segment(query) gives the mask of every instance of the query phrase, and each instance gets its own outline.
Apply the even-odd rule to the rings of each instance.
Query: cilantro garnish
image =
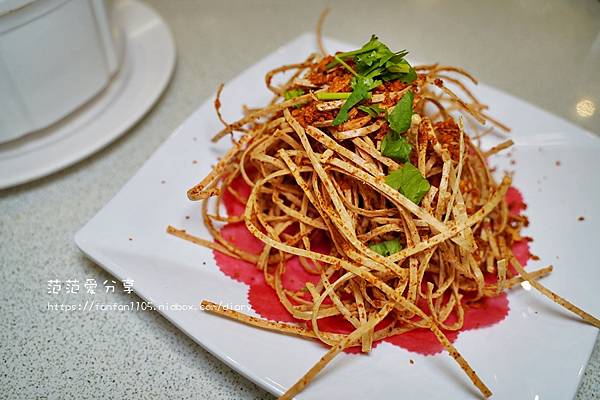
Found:
[[[375,35],[372,35],[370,40],[364,45],[359,49],[352,51],[345,52],[336,54],[339,59],[348,59],[362,54],[371,52],[375,51],[385,45],[382,44]],[[333,67],[339,63],[339,60],[334,60],[326,66],[328,69]]]
[[[400,243],[398,239],[389,240],[377,243],[369,244],[369,248],[379,254],[385,257],[389,256],[396,253],[402,249],[402,245]]]
[[[381,143],[381,154],[387,157],[395,159],[399,161],[404,162],[408,161],[410,154],[412,150],[412,146],[405,138],[401,136],[396,132],[393,131],[386,134],[383,139]]]
[[[304,90],[299,88],[295,88],[297,89],[291,89],[284,92],[284,96],[285,100],[289,100],[300,96],[304,94]]]
[[[360,102],[366,99],[369,95],[369,88],[368,81],[364,79],[357,79],[354,84],[353,91],[347,99],[343,105],[332,123],[333,127],[339,125],[348,120],[348,113],[351,108]]]
[[[383,139],[381,145],[381,151],[382,155],[404,162],[408,161],[413,146],[403,137],[399,135],[410,127],[413,110],[413,94],[409,90],[400,100],[396,105],[392,111],[387,117],[389,125],[392,131],[386,134]]]
[[[397,190],[414,203],[419,204],[426,193],[429,191],[430,185],[426,178],[423,177],[417,168],[410,163],[408,161],[404,166],[397,170],[391,172],[385,177],[386,184]]]
[[[385,110],[377,105],[373,104],[368,106],[364,105],[358,106],[358,109],[366,113],[372,117],[375,118],[379,116],[381,114],[385,112]]]
[[[318,100],[343,100],[348,98],[351,94],[351,92],[318,92],[316,93],[315,94]]]
[[[395,53],[390,50],[385,44],[381,43],[375,35],[372,35],[371,39],[358,50],[351,51],[337,54],[334,61],[327,65],[327,69],[341,64],[354,75],[352,83],[353,91],[340,110],[333,123],[334,127],[348,120],[348,111],[355,105],[368,98],[369,92],[385,81],[398,79],[405,83],[410,83],[416,79],[416,72],[404,58],[409,53],[405,50]],[[351,60],[354,62],[354,69],[344,61]]]
[[[390,128],[397,133],[401,133],[405,131],[410,127],[413,110],[413,99],[414,97],[412,92],[408,90],[398,102],[392,111],[388,116],[388,120]]]

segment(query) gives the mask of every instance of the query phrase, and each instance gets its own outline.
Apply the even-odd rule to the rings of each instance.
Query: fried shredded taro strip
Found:
[[[480,138],[489,131],[478,124],[487,121],[505,132],[509,129],[483,112],[488,108],[479,102],[464,80],[478,83],[466,70],[437,64],[414,67],[418,77],[411,82],[389,81],[380,85],[356,107],[349,109],[347,121],[335,127],[333,123],[351,89],[353,60],[345,59],[345,66],[328,67],[336,58],[326,54],[319,36],[322,57],[313,54],[300,63],[282,66],[269,72],[264,81],[276,97],[264,108],[248,109],[243,118],[233,122],[224,121],[220,113],[220,86],[215,105],[224,127],[212,140],[237,131],[242,135],[205,178],[187,192],[191,200],[203,200],[202,215],[213,241],[202,239],[170,226],[167,233],[255,265],[287,311],[300,323],[290,324],[268,321],[223,308],[206,300],[202,304],[206,311],[259,328],[322,341],[331,348],[282,398],[289,399],[303,389],[335,356],[348,347],[359,346],[363,352],[370,352],[373,342],[416,329],[429,328],[485,397],[492,393],[447,338],[442,330],[460,330],[464,324],[464,304],[495,296],[526,281],[549,298],[598,328],[599,320],[542,286],[537,280],[551,273],[552,266],[526,273],[512,253],[513,242],[525,239],[520,234],[528,219],[510,213],[505,197],[512,180],[507,174],[498,182],[492,177],[486,158],[513,145],[510,139],[484,151],[469,138]],[[392,125],[387,118],[408,91],[414,95],[411,125],[402,135],[411,148],[408,160],[386,157],[381,146]],[[386,175],[405,167],[409,161],[430,184],[421,201],[415,201],[386,183]],[[260,254],[245,252],[220,234],[220,223],[243,222],[251,234],[265,244]],[[282,284],[285,261],[296,255],[307,272],[318,277],[316,284],[307,283],[304,291],[291,291]],[[320,332],[318,319],[339,315],[355,328],[351,334]],[[247,205],[242,216],[225,216],[219,213],[225,193]],[[400,245],[390,254],[380,253],[375,245],[393,241]],[[288,72],[293,75],[282,87],[272,84],[273,75]],[[314,250],[314,241],[324,239],[332,246],[325,255]],[[235,188],[236,179],[250,186],[250,195],[246,199]],[[391,321],[384,329],[375,330],[376,324],[385,318]],[[289,99],[285,92],[295,89],[300,94]],[[494,283],[486,283],[485,275],[496,277]],[[467,95],[463,101],[456,92]]]

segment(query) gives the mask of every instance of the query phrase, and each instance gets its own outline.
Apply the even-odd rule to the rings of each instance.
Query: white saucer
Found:
[[[27,182],[52,173],[73,164],[99,150],[124,133],[149,110],[166,87],[172,74],[175,63],[175,46],[170,30],[160,16],[150,8],[137,0],[117,0],[114,5],[116,16],[123,32],[125,47],[122,67],[107,88],[86,105],[64,119],[50,127],[11,142],[0,144],[0,189]]]

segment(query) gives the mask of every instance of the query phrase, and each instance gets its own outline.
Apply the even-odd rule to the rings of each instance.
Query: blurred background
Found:
[[[376,2],[356,1],[305,1],[299,2],[279,1],[227,1],[200,5],[194,1],[176,1],[171,4],[149,1],[169,21],[180,50],[181,76],[176,76],[175,85],[183,80],[192,97],[198,94],[194,82],[200,79],[206,84],[212,79],[226,81],[252,63],[305,31],[313,31],[320,11],[328,5],[331,9],[324,26],[325,35],[360,45],[374,32],[393,48],[410,50],[410,59],[422,62],[441,62],[464,67],[482,81],[528,101],[600,135],[600,114],[598,110],[600,98],[600,2],[596,0],[561,1],[557,0],[514,0],[499,2],[456,1],[450,2],[433,0]],[[209,60],[219,60],[222,53],[227,53],[226,61],[219,64],[218,68]],[[215,89],[207,86],[205,96],[200,96],[192,109]]]

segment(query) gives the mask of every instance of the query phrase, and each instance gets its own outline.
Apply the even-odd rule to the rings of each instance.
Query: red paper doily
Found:
[[[214,251],[213,255],[220,270],[228,276],[249,286],[248,300],[253,309],[260,315],[269,320],[285,322],[305,322],[294,319],[281,304],[275,291],[265,283],[262,271],[257,270],[254,264],[242,261]],[[464,325],[460,331],[448,331],[444,333],[453,343],[462,331],[487,327],[502,321],[509,314],[509,303],[507,295],[503,293],[496,297],[483,299],[475,305],[465,306]],[[426,355],[436,354],[444,349],[430,330],[420,329],[385,339],[383,340],[410,351]],[[242,249],[258,255],[263,247],[262,243],[249,232],[243,223],[232,223],[224,226],[221,230],[223,237]],[[315,283],[319,280],[318,276],[307,273],[296,256],[286,262],[282,283],[284,287],[291,290],[300,290],[309,281]],[[338,333],[348,333],[353,330],[351,325],[340,316],[319,319],[319,326],[322,331]],[[526,208],[521,194],[516,188],[511,187],[506,195],[510,213],[519,214]],[[223,202],[230,217],[244,213],[245,206],[227,191],[223,196]],[[521,264],[525,265],[531,256],[527,240],[513,243],[513,252]],[[242,179],[238,178],[232,182],[232,187],[245,198],[249,195],[249,188]],[[313,250],[325,253],[329,252],[329,245],[326,241],[313,238],[311,243]],[[360,353],[359,346],[345,350],[350,353]],[[493,281],[494,277],[488,277],[487,281]],[[380,341],[372,344],[374,348]],[[385,326],[385,319],[380,325]]]

